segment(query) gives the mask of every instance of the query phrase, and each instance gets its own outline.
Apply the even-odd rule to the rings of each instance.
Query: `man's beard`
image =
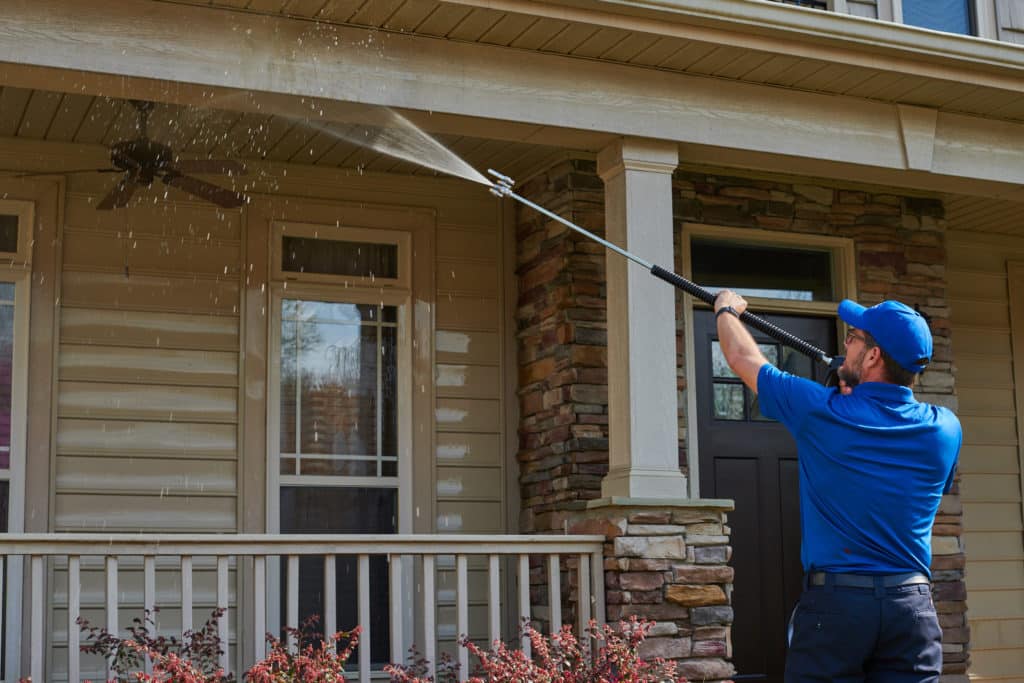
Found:
[[[861,352],[856,361],[852,362],[847,358],[848,366],[846,362],[837,372],[839,378],[848,388],[852,389],[860,383],[863,357],[866,352],[866,349]]]

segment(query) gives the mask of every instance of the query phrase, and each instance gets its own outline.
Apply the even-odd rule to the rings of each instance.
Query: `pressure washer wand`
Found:
[[[514,180],[492,169],[488,169],[488,173],[497,179],[490,188],[491,193],[499,197],[510,197],[551,218],[571,229],[636,263],[647,270],[653,275],[710,305],[714,304],[716,295],[673,272],[651,263],[586,230],[525,198],[513,191]],[[766,320],[744,310],[740,317],[742,322],[764,333],[778,341],[828,366],[830,370],[835,371],[837,364],[842,362],[841,358],[834,358],[815,346]]]

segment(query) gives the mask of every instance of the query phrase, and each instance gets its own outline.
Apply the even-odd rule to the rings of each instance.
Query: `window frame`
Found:
[[[268,395],[267,489],[268,533],[280,533],[280,487],[285,486],[371,487],[397,488],[400,501],[412,501],[412,367],[409,292],[350,288],[339,291],[337,287],[326,287],[312,283],[295,285],[290,283],[273,283],[270,294],[270,341],[268,359],[269,390]],[[279,359],[281,351],[281,304],[284,299],[314,300],[336,303],[375,304],[391,305],[397,307],[397,371],[398,476],[394,477],[348,477],[324,475],[280,475],[280,416],[281,384]],[[397,533],[412,533],[412,517],[408,505],[399,507]]]
[[[683,222],[680,238],[682,271],[684,277],[692,280],[691,242],[694,238],[758,246],[829,251],[832,255],[833,301],[806,301],[753,297],[747,297],[751,311],[758,314],[777,313],[831,317],[835,319],[837,338],[841,340],[842,324],[836,314],[837,305],[843,298],[856,298],[856,267],[854,241],[850,238],[815,234],[773,231],[749,228],[737,228],[706,224]],[[687,425],[687,463],[689,470],[689,496],[700,499],[700,471],[696,420],[697,410],[695,353],[696,345],[693,333],[694,309],[709,307],[692,297],[684,297],[683,308],[685,354],[685,375],[687,379],[686,405]]]

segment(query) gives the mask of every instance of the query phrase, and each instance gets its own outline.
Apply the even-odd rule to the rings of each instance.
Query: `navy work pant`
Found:
[[[868,588],[837,586],[829,578],[824,586],[806,585],[792,617],[790,645],[785,666],[785,683],[802,683],[814,681],[890,683],[938,682],[942,667],[941,633],[928,584]]]

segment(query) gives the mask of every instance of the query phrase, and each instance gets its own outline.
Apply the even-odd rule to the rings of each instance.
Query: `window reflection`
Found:
[[[284,300],[282,305],[280,364],[280,449],[282,474],[334,476],[394,476],[384,474],[383,461],[397,459],[397,326],[393,321],[397,319],[396,307],[292,300]]]

